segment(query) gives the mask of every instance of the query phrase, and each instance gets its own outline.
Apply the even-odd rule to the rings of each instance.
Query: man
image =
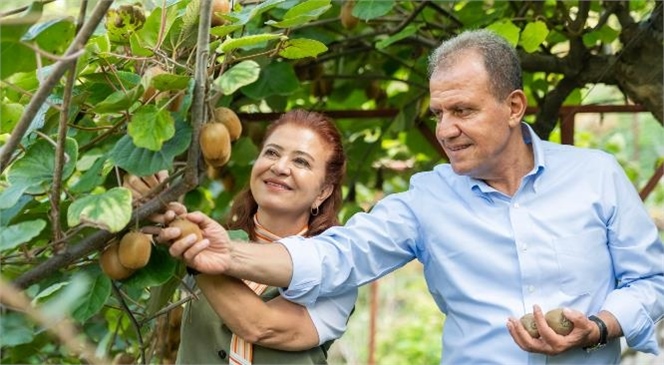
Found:
[[[304,304],[315,302],[317,298],[360,286],[389,273],[416,258],[423,263],[427,285],[446,319],[443,337],[443,364],[472,364],[476,363],[525,364],[565,363],[570,364],[617,364],[620,360],[620,336],[635,350],[658,354],[655,325],[664,315],[664,248],[653,223],[628,179],[613,157],[603,152],[541,141],[522,119],[527,103],[522,87],[520,63],[514,49],[504,40],[489,31],[468,31],[443,43],[431,56],[431,109],[437,118],[436,134],[451,163],[437,166],[433,171],[414,174],[408,191],[383,198],[369,213],[356,215],[343,227],[335,227],[312,239],[288,238],[268,247],[229,243],[226,233],[211,229],[212,223],[196,214],[192,218],[210,233],[199,243],[191,236],[174,242],[169,251],[203,273],[224,273],[284,288],[286,298]],[[566,336],[556,334],[545,322],[543,312],[560,307],[566,308],[563,313],[575,328]],[[540,336],[533,339],[517,318],[532,310]]]

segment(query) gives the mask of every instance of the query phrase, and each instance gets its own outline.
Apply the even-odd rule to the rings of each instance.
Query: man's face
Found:
[[[497,100],[492,91],[488,75],[484,67],[482,57],[474,51],[463,51],[448,65],[435,71],[430,80],[430,108],[437,118],[436,133],[437,138],[447,155],[453,169],[457,174],[469,176],[480,179],[491,180],[501,175],[501,172],[512,160],[507,152],[513,130],[519,123],[511,113],[509,97],[505,100]]]

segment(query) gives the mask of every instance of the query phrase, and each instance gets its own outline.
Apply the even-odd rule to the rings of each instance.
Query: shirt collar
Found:
[[[545,158],[543,150],[543,143],[528,123],[522,122],[521,124],[523,139],[526,144],[531,144],[534,156],[534,164],[533,169],[523,177],[534,176],[532,185],[534,192],[537,192],[538,183],[538,178],[545,169]],[[495,192],[497,191],[483,181],[467,176],[466,178],[472,191],[486,199],[492,201],[491,197],[487,193]]]

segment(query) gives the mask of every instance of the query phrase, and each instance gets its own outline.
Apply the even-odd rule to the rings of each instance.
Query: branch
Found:
[[[536,115],[536,120],[533,126],[533,128],[539,137],[547,141],[551,132],[554,128],[558,119],[560,109],[564,101],[573,90],[579,86],[577,82],[574,78],[564,77],[556,86],[554,89],[545,96],[539,110]]]
[[[0,151],[0,174],[8,167],[13,153],[31,124],[39,109],[59,80],[69,68],[70,64],[74,62],[75,58],[67,58],[54,64],[51,73],[41,85],[25,109],[20,119],[17,123],[10,137],[7,142]],[[93,11],[88,21],[84,25],[65,53],[67,57],[77,53],[79,49],[83,48],[95,30],[106,14],[111,5],[114,0],[101,0],[97,5]]]
[[[193,93],[193,98],[191,112],[191,119],[193,131],[190,147],[188,151],[187,162],[184,178],[188,185],[195,186],[198,184],[200,151],[199,144],[199,135],[201,127],[207,116],[206,102],[207,76],[207,66],[209,59],[209,50],[210,30],[212,6],[212,0],[203,0],[200,4],[200,18],[198,31],[197,46],[195,64],[195,83]]]
[[[23,274],[14,281],[14,285],[23,289],[48,277],[54,272],[67,266],[88,255],[105,247],[108,241],[118,234],[104,230],[99,230],[84,238],[77,244],[73,246],[69,246],[62,252],[55,255]],[[165,202],[175,201],[184,194],[196,186],[190,185],[184,180],[180,180],[152,199],[136,209],[129,222],[141,221],[163,209]]]
[[[53,176],[53,184],[50,195],[51,213],[51,224],[53,228],[53,241],[58,242],[62,237],[62,228],[60,222],[60,199],[62,180],[63,167],[65,163],[65,154],[67,127],[72,96],[75,79],[76,67],[77,62],[75,60],[69,67],[66,80],[61,111],[59,120],[58,133]],[[87,6],[87,0],[82,0],[77,21],[77,32],[79,32],[81,27],[84,22]],[[54,248],[55,252],[60,252],[62,245],[57,244]]]

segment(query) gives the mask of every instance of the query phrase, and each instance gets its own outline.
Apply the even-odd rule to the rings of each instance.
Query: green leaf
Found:
[[[391,11],[395,4],[395,0],[357,0],[357,1],[353,9],[352,14],[356,17],[363,20],[368,20],[376,18],[384,15]]]
[[[330,0],[309,0],[294,6],[288,10],[284,16],[282,21],[277,22],[272,20],[266,22],[265,24],[280,28],[291,28],[300,25],[317,18],[331,8]]]
[[[41,139],[30,146],[23,157],[18,160],[11,166],[7,177],[11,185],[22,185],[27,187],[26,192],[30,194],[41,194],[50,190],[50,186],[52,185],[55,166],[55,147],[48,141]],[[65,144],[65,154],[66,162],[63,167],[62,175],[62,179],[65,180],[70,177],[74,170],[76,162],[78,158],[78,144],[76,140],[68,137]]]
[[[23,41],[35,41],[40,48],[48,53],[57,54],[63,54],[67,49],[74,36],[75,30],[75,25],[72,18],[68,17],[67,18],[53,19],[46,22],[34,25],[22,38]]]
[[[79,179],[70,189],[70,193],[78,194],[91,191],[96,187],[102,185],[112,168],[112,164],[109,163],[103,155],[102,157],[97,158],[93,164]]]
[[[257,6],[248,6],[244,7],[241,11],[228,14],[224,15],[224,18],[232,21],[234,25],[239,25],[243,26],[247,24],[252,20],[257,18],[260,15],[266,12],[282,3],[287,0],[268,0],[260,2]]]
[[[187,76],[166,73],[154,76],[151,80],[151,84],[155,89],[163,91],[178,90],[185,90],[187,87],[191,78]]]
[[[111,294],[111,281],[107,276],[102,274],[100,267],[97,265],[91,265],[86,268],[85,273],[87,276],[93,278],[92,281],[87,283],[85,292],[78,296],[78,304],[73,310],[72,315],[74,319],[81,323],[87,320],[96,314],[101,310]]]
[[[35,237],[39,235],[46,225],[46,221],[40,219],[21,222],[7,227],[3,227],[0,231],[0,252],[12,250],[22,244],[28,242]]]
[[[3,349],[30,343],[33,341],[34,337],[37,333],[36,329],[34,328],[34,324],[27,320],[26,316],[13,311],[8,311],[1,316],[0,317],[0,333],[2,333],[2,343]]]
[[[138,108],[134,113],[128,127],[128,133],[136,146],[148,149],[154,151],[160,151],[164,142],[172,138],[175,133],[174,120],[168,111],[164,109],[159,109],[154,105],[145,105]]]
[[[255,160],[259,153],[258,147],[254,144],[251,138],[246,137],[242,137],[234,142],[232,146],[232,160],[235,165],[246,166],[250,166]]]
[[[505,38],[508,42],[514,46],[518,45],[520,29],[509,20],[500,20],[500,21],[493,23],[486,27],[486,29],[490,30]]]
[[[18,198],[13,205],[6,207],[0,207],[0,226],[5,226],[9,224],[14,218],[22,214],[23,210],[27,204],[33,201],[33,197],[28,195],[23,195]]]
[[[90,195],[77,200],[69,206],[67,214],[67,221],[69,226],[73,227],[81,223],[107,230],[112,233],[119,232],[128,224],[131,217],[132,209],[131,203],[132,199],[130,190],[122,187],[117,187],[111,189],[104,193],[94,195]]]
[[[537,21],[528,23],[524,29],[521,33],[520,41],[519,42],[525,51],[529,53],[535,52],[548,36],[549,31],[546,25],[543,21]]]
[[[174,157],[185,151],[190,143],[192,130],[191,127],[183,122],[176,122],[175,126],[176,132],[174,137],[164,143],[163,148],[159,151],[153,151],[135,146],[131,138],[127,135],[123,136],[116,144],[109,156],[117,166],[135,175],[142,176],[153,174],[161,170],[168,169],[171,167]]]
[[[265,44],[269,41],[286,37],[281,34],[259,34],[255,35],[250,35],[235,39],[230,38],[224,41],[219,47],[217,51],[221,53],[228,53],[228,52],[238,48],[242,48],[251,47],[259,45]]]
[[[33,71],[36,69],[35,52],[18,42],[10,41],[2,41],[0,44],[0,48],[3,52],[0,52],[0,79],[5,79],[15,73]],[[2,33],[3,29],[0,29],[0,33]],[[21,62],[16,62],[16,60],[21,60]]]
[[[170,255],[165,247],[154,245],[153,246],[148,264],[133,275],[124,281],[125,285],[138,288],[143,288],[161,285],[167,282],[174,273],[178,262]]]
[[[211,28],[210,33],[212,35],[222,38],[231,33],[243,27],[243,25],[236,25],[233,24],[229,25],[223,25]]]
[[[133,72],[130,72],[118,70],[111,75],[107,72],[103,72],[89,73],[82,76],[83,79],[89,81],[93,83],[99,83],[111,85],[116,88],[121,89],[131,89],[135,87],[140,84],[141,80],[141,76]]]
[[[168,34],[179,14],[178,4],[173,4],[173,2],[168,2],[171,4],[167,6],[165,15],[162,20],[163,11],[162,7],[158,6],[151,10],[145,21],[143,27],[135,33],[140,46],[147,49],[154,49],[157,45],[159,35],[163,28],[163,34]]]
[[[328,50],[327,46],[318,41],[310,39],[291,39],[286,41],[283,48],[279,53],[280,56],[290,59],[298,59],[308,57],[314,57]]]
[[[119,90],[114,92],[101,102],[95,106],[94,111],[99,114],[116,112],[128,110],[138,99],[143,93],[144,89],[142,85],[138,85],[138,86],[127,91]]]
[[[44,2],[42,1],[33,1],[24,14],[18,17],[5,19],[0,23],[0,40],[18,41],[30,27],[39,21],[42,15]]]
[[[11,133],[24,111],[24,105],[17,103],[4,102],[0,104],[0,133]]]
[[[274,62],[269,64],[262,70],[258,81],[246,86],[242,88],[242,92],[253,99],[260,100],[272,95],[289,95],[299,88],[299,82],[291,64],[284,62]]]
[[[229,95],[233,93],[238,89],[246,85],[248,85],[256,81],[260,74],[260,65],[256,62],[252,60],[246,60],[248,61],[243,61],[235,65],[230,69],[225,72],[218,78],[213,83],[222,91],[224,95]]]
[[[398,33],[380,41],[376,45],[376,49],[383,49],[394,43],[406,38],[410,37],[411,35],[416,34],[421,27],[421,25],[413,25],[411,24]]]

